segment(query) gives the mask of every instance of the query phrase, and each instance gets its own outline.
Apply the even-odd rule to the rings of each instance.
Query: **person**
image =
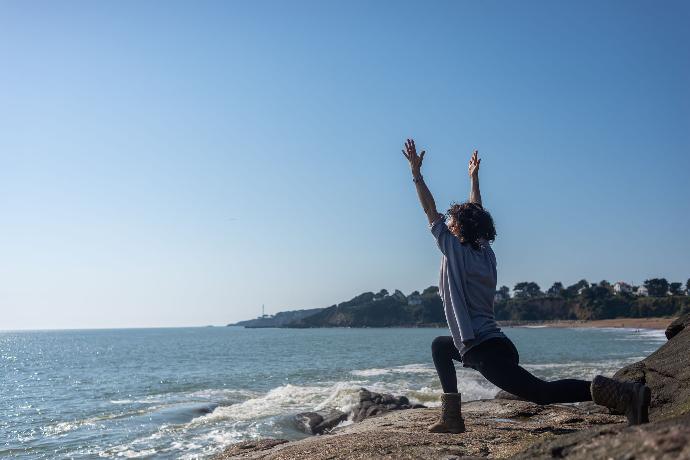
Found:
[[[519,365],[519,354],[513,343],[500,329],[495,320],[493,305],[497,278],[496,257],[490,245],[497,236],[492,217],[483,207],[479,184],[479,170],[481,161],[475,149],[468,164],[471,188],[468,202],[452,205],[445,216],[437,211],[435,201],[421,174],[422,163],[426,152],[417,153],[414,140],[407,139],[402,153],[409,163],[420,202],[428,219],[430,229],[442,254],[439,286],[439,290],[451,336],[440,336],[432,341],[432,357],[443,391],[441,398],[441,415],[439,421],[428,428],[430,432],[459,433],[465,430],[461,409],[461,396],[458,391],[454,360],[478,371],[490,382],[509,393],[537,404],[568,403],[592,400],[596,403],[625,414],[630,425],[647,423],[651,392],[646,385],[630,382],[622,382],[599,375],[591,381],[572,379],[545,381],[536,377]]]

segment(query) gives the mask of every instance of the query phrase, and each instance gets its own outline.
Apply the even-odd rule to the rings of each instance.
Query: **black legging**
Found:
[[[537,378],[519,365],[519,355],[512,341],[506,338],[495,338],[487,340],[466,352],[462,361],[459,353],[450,336],[438,336],[432,343],[432,352],[433,360],[445,393],[457,393],[457,379],[453,360],[464,362],[465,366],[470,367],[478,371],[490,382],[502,389],[512,394],[538,404],[564,403],[586,401],[591,400],[590,387],[590,381],[567,379],[548,382]]]

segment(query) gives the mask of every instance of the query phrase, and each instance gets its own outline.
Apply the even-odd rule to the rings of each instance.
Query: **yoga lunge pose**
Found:
[[[495,239],[496,233],[492,217],[483,208],[479,185],[479,167],[481,161],[476,150],[471,156],[468,169],[471,185],[469,201],[461,204],[453,204],[445,216],[437,212],[434,200],[422,177],[421,168],[425,152],[417,153],[414,141],[408,138],[403,153],[410,165],[420,202],[428,219],[431,231],[442,254],[439,288],[451,336],[439,336],[432,343],[432,357],[443,389],[441,418],[429,428],[431,432],[463,433],[465,427],[461,412],[461,396],[458,392],[454,360],[478,371],[491,383],[512,394],[538,404],[577,402],[590,400],[625,414],[630,425],[648,422],[648,408],[651,396],[650,388],[642,384],[618,381],[599,375],[592,381],[569,379],[547,382],[536,377],[519,365],[519,354],[512,341],[503,334],[495,321],[493,305],[497,278],[495,255],[489,243]]]

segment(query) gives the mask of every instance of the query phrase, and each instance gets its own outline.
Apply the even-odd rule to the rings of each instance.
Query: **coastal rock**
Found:
[[[590,414],[576,406],[564,405],[540,406],[529,402],[504,400],[482,400],[463,403],[463,413],[468,431],[458,434],[446,434],[430,433],[425,429],[437,420],[439,415],[439,408],[424,408],[389,412],[380,416],[368,418],[360,423],[336,428],[329,434],[276,445],[272,448],[238,449],[233,446],[218,456],[218,460],[236,458],[267,459],[364,459],[381,458],[428,459],[480,457],[493,457],[504,458],[521,452],[534,443],[595,426],[599,426],[623,422],[623,417],[600,413]]]
[[[391,394],[383,394],[370,391],[361,387],[359,394],[359,403],[351,410],[351,420],[354,422],[359,422],[369,417],[386,413],[391,411],[426,407],[419,404],[412,405],[407,397],[403,396],[395,396]]]
[[[688,326],[690,325],[690,313],[677,317],[665,330],[665,335],[667,338],[669,340],[676,336],[676,335]]]
[[[340,423],[348,418],[348,414],[338,410],[334,410],[327,413],[311,412],[303,412],[295,415],[295,421],[299,429],[308,434],[318,435],[329,431]]]
[[[680,324],[685,324],[690,320],[689,315],[685,315],[672,323],[673,329],[670,340],[649,356],[643,360],[623,368],[613,376],[617,379],[640,382],[650,387],[652,391],[652,399],[650,407],[650,421],[658,420],[690,413],[690,328],[677,326]]]
[[[538,442],[513,458],[520,460],[566,458],[572,460],[611,459],[690,459],[690,413],[679,418],[633,427],[622,425],[599,427],[557,437],[555,439]]]

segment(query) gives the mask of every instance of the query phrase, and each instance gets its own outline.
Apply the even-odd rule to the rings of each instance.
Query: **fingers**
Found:
[[[422,163],[424,158],[425,152],[425,150],[423,150],[420,155],[419,163],[421,167],[421,165]]]
[[[409,156],[407,154],[403,148],[402,153],[405,157],[405,158],[409,160]]]

